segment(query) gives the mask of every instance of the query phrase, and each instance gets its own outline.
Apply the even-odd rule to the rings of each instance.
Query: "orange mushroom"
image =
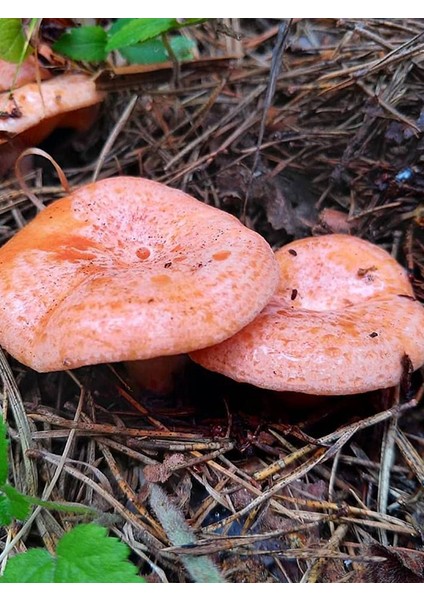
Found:
[[[2,116],[0,120],[0,173],[5,173],[12,165],[16,157],[25,148],[39,144],[57,127],[66,127],[81,131],[87,130],[93,123],[97,115],[100,102],[104,99],[104,94],[96,90],[95,84],[89,76],[83,74],[67,73],[41,82],[30,81],[12,91],[3,91],[0,95],[0,110]],[[24,75],[26,81],[31,71],[27,71]]]
[[[81,187],[70,195],[51,204],[0,249],[0,344],[19,361],[40,372],[68,369],[92,364],[116,361],[134,361],[162,356],[177,355],[217,343],[234,334],[254,318],[270,299],[278,284],[278,267],[271,248],[261,236],[242,225],[235,217],[201,202],[180,191],[155,182],[133,177],[115,177]]]
[[[333,234],[299,240],[279,249],[275,255],[280,267],[281,282],[277,292],[257,318],[233,337],[217,345],[191,353],[191,358],[207,369],[221,373],[233,379],[271,390],[300,392],[317,395],[355,394],[396,385],[401,380],[403,356],[408,356],[415,370],[424,363],[424,307],[414,299],[412,289],[405,271],[386,251],[366,241],[349,235]]]
[[[30,56],[19,65],[0,59],[0,92],[6,91],[10,92],[11,90],[31,82],[36,81],[38,77],[40,80],[45,79],[50,77],[50,72],[46,69],[41,67],[34,56]]]

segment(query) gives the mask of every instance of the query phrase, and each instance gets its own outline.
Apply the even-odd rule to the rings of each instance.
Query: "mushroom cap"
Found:
[[[178,190],[142,178],[116,177],[89,184],[50,205],[0,249],[0,343],[15,358],[38,371],[45,372],[111,361],[134,360],[183,353],[219,342],[235,333],[255,317],[267,303],[278,285],[278,266],[271,248],[263,238],[240,223],[235,217],[201,202]]]
[[[96,90],[95,84],[89,76],[82,74],[74,74],[70,73],[57,76],[40,83],[36,82],[28,83],[14,90],[12,99],[8,91],[0,93],[0,105],[5,113],[17,108],[22,114],[16,118],[12,116],[0,120],[0,143],[5,141],[13,135],[20,134],[38,125],[43,121],[52,120],[54,127],[58,125],[57,117],[67,113],[98,104],[103,100],[104,94]]]
[[[13,63],[0,59],[0,92],[5,91],[9,91],[13,87],[15,88],[36,80],[38,75],[42,80],[50,77],[49,71],[38,64],[34,56],[30,56],[20,64]]]
[[[283,391],[294,391],[318,395],[354,394],[397,385],[401,380],[403,357],[407,354],[415,369],[424,363],[424,307],[413,298],[413,292],[405,271],[387,252],[375,245],[353,236],[341,234],[333,234],[299,240],[280,248],[275,255],[280,267],[280,285],[275,295],[256,319],[230,339],[215,346],[191,353],[191,358],[209,370],[216,371],[234,379],[268,389]]]

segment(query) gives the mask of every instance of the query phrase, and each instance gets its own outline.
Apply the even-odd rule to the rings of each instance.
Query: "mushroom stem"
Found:
[[[156,357],[149,359],[134,361],[125,361],[125,366],[132,381],[140,390],[149,390],[158,393],[165,394],[170,393],[174,389],[176,377],[182,372],[188,360],[187,354],[180,354],[180,355]]]

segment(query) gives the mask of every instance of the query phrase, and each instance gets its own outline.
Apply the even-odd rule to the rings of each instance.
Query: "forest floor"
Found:
[[[191,582],[190,559],[210,558],[228,582],[424,582],[424,446],[423,371],[407,374],[399,386],[355,396],[331,396],[304,403],[294,393],[285,396],[230,381],[190,363],[170,395],[135,391],[121,365],[98,365],[60,373],[38,374],[9,357],[2,357],[3,407],[9,407],[14,461],[12,483],[18,487],[24,480],[32,493],[40,495],[54,477],[49,499],[86,504],[108,515],[110,530],[130,546],[132,559],[149,582]],[[172,64],[148,72],[105,69],[95,81],[108,94],[90,133],[55,132],[40,146],[60,164],[72,189],[96,179],[118,175],[140,175],[183,190],[201,200],[239,217],[247,226],[262,234],[275,249],[297,238],[326,233],[351,233],[384,247],[408,270],[417,298],[424,303],[424,20],[318,20],[231,19],[209,21],[186,32],[196,44],[198,59],[178,67]],[[0,182],[0,244],[5,242],[37,212],[12,171]],[[75,522],[75,516],[42,510],[17,547],[43,546],[53,549],[57,538]],[[65,195],[51,164],[37,155],[25,175],[26,186],[44,205]],[[157,515],[150,489],[158,484],[165,495],[169,517],[176,529],[190,527],[190,543],[172,543]],[[13,423],[17,421],[16,411],[29,426],[26,436]],[[26,448],[36,468],[29,472],[23,457]]]

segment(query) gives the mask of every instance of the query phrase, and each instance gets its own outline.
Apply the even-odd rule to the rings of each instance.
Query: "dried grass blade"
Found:
[[[381,448],[381,452],[380,467],[378,481],[378,492],[377,503],[378,511],[383,514],[387,513],[387,508],[390,491],[391,469],[394,463],[394,449],[397,432],[398,417],[395,414],[385,425]],[[383,530],[380,534],[380,539],[383,545],[388,545],[387,533]],[[399,385],[396,389],[396,406],[399,406]]]
[[[62,469],[67,473],[93,489],[98,494],[119,514],[127,521],[134,525],[139,533],[145,544],[152,549],[156,551],[160,550],[163,546],[161,542],[154,537],[147,529],[137,515],[133,513],[121,504],[113,495],[108,492],[97,483],[66,462]],[[46,451],[32,450],[30,454],[34,458],[43,460],[55,465],[60,464],[61,457]]]
[[[22,454],[25,470],[25,479],[27,487],[24,491],[30,495],[36,495],[38,476],[34,463],[29,458],[27,453],[33,446],[29,418],[26,413],[21,395],[12,372],[2,349],[0,347],[0,375],[3,383],[4,391],[4,403],[9,401],[15,421],[22,450]]]
[[[420,455],[402,431],[398,429],[397,432],[396,443],[404,459],[417,478],[421,486],[424,486],[424,461]]]
[[[315,452],[314,456],[307,460],[301,465],[292,470],[289,474],[283,476],[267,491],[256,498],[248,505],[236,513],[225,519],[204,528],[202,532],[207,532],[212,531],[217,528],[225,526],[237,519],[247,514],[252,510],[254,510],[257,506],[270,499],[282,489],[290,483],[304,476],[314,467],[332,457],[350,438],[356,432],[356,428],[352,428],[352,430],[344,433],[333,445],[325,450],[321,448]]]
[[[138,99],[138,95],[134,94],[131,98],[122,114],[113,128],[108,137],[99,155],[93,175],[92,180],[94,182],[96,181],[102,168],[107,155],[111,150],[120,133],[126,124],[131,114]]]

